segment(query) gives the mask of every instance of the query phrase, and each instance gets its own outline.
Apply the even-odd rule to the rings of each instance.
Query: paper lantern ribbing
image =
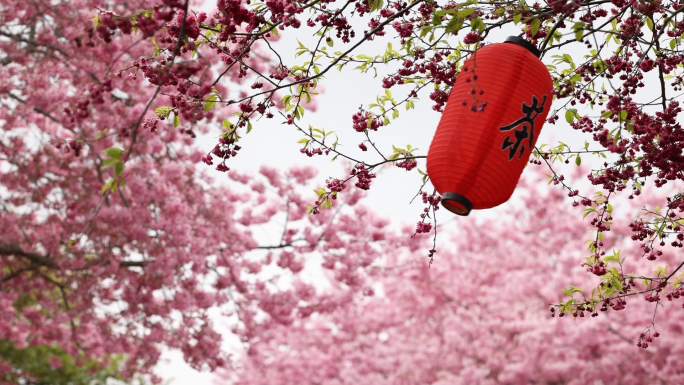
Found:
[[[468,215],[472,209],[483,209],[498,206],[509,199],[528,160],[552,103],[553,84],[549,71],[539,59],[539,52],[534,45],[518,37],[509,37],[505,43],[492,44],[479,49],[465,62],[452,90],[429,150],[427,161],[427,171],[433,185],[442,197],[442,203],[445,208],[459,215]]]

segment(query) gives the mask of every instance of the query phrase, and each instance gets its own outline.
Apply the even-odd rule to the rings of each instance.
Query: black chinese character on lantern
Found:
[[[504,138],[501,149],[509,151],[508,155],[509,161],[513,159],[516,153],[518,153],[518,158],[521,158],[526,149],[525,145],[523,141],[528,138],[528,146],[531,148],[534,142],[534,121],[538,115],[543,112],[547,96],[544,94],[541,105],[537,106],[539,102],[536,96],[533,96],[531,106],[522,102],[522,112],[525,116],[508,125],[499,128],[500,132],[515,130],[513,134],[515,141],[511,141],[511,135]]]

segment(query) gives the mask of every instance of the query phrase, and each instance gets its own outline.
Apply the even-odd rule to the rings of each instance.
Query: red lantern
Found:
[[[508,37],[505,42],[488,45],[478,50],[465,62],[452,90],[429,150],[427,161],[427,171],[431,181],[442,197],[442,203],[445,208],[459,215],[468,215],[472,209],[483,209],[498,206],[509,199],[526,164],[551,106],[553,85],[549,71],[539,59],[539,52],[534,45],[518,37]]]

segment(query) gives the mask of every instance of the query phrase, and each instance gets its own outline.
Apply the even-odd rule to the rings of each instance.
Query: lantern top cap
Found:
[[[514,43],[519,45],[525,48],[538,58],[540,58],[541,53],[534,44],[531,43],[517,36],[509,36],[505,41],[505,43]]]

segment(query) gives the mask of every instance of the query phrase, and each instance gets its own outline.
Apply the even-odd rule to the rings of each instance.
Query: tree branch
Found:
[[[33,110],[41,114],[42,114],[51,120],[56,123],[61,124],[61,122],[46,111],[38,107],[33,107]],[[13,99],[21,103],[22,104],[26,104],[28,103],[24,100],[16,96],[9,92],[5,93]]]
[[[310,76],[306,76],[299,80],[293,81],[284,85],[278,86],[277,88],[256,93],[237,100],[228,101],[227,104],[238,104],[245,100],[254,98],[261,95],[274,92],[286,88],[294,86],[298,84],[310,82],[312,80],[323,77],[328,72],[340,61],[354,51],[363,43],[374,36],[376,32],[383,28],[396,19],[403,15],[416,6],[424,2],[426,0],[416,0],[405,8],[404,8],[391,16],[367,33],[357,42],[355,44],[340,55],[317,74]],[[218,82],[218,78],[214,83],[215,84]]]
[[[13,255],[22,257],[30,261],[35,264],[52,268],[58,268],[57,263],[52,259],[46,256],[34,253],[26,252],[19,247],[18,246],[9,244],[10,245],[0,245],[0,255]]]
[[[0,287],[2,287],[2,284],[18,276],[27,271],[30,271],[34,269],[32,268],[22,268],[8,274],[0,278]]]
[[[121,261],[119,264],[120,267],[145,267],[146,263],[145,261]]]
[[[18,246],[10,244],[0,245],[0,255],[11,256],[19,256],[30,261],[31,262],[36,265],[57,269],[60,268],[56,261],[47,256],[25,251]],[[145,267],[147,261],[119,261],[119,267]],[[26,270],[26,269],[18,271],[20,272]]]

